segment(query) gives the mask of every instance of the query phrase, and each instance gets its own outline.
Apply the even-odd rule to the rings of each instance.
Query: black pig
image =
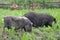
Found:
[[[34,27],[36,27],[41,26],[41,27],[45,25],[46,26],[52,26],[52,24],[53,20],[56,24],[56,19],[52,16],[48,14],[40,14],[33,12],[29,12],[24,15],[26,17],[32,22]]]

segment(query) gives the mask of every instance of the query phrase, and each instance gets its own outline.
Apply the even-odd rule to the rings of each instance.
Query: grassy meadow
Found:
[[[41,9],[31,10],[25,9],[27,10],[14,10],[4,9],[0,9],[0,40],[60,40],[60,9]],[[4,21],[3,17],[4,19],[4,16],[12,15],[17,16],[23,16],[25,13],[30,12],[32,11],[38,13],[46,13],[51,15],[56,18],[57,22],[55,25],[55,23],[51,24],[54,26],[50,27],[51,26],[47,27],[44,27],[40,28],[42,27],[36,28],[32,28],[32,32],[31,33],[22,31],[15,32],[14,29],[15,28],[13,28],[9,30],[6,28],[4,33],[3,31]]]

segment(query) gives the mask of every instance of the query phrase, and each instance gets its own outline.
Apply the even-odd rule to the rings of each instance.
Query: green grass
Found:
[[[43,9],[37,10],[39,9],[33,10],[14,10],[4,9],[0,9],[0,40],[21,40],[19,39],[26,40],[60,40],[60,9]],[[18,16],[22,16],[26,13],[29,12],[32,11],[38,13],[47,13],[53,16],[57,19],[57,23],[55,25],[54,23],[52,27],[44,27],[40,28],[42,27],[37,28],[33,28],[31,33],[26,32],[22,31],[21,32],[19,31],[20,32],[15,32],[13,27],[11,30],[6,29],[4,34],[3,31],[2,33],[3,29],[2,31],[4,24],[3,20],[5,19],[3,19],[5,15],[6,16],[11,15]],[[3,38],[2,36],[3,33]],[[57,26],[58,24],[58,28]]]

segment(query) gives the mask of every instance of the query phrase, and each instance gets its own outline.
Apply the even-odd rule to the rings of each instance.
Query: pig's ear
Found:
[[[33,23],[30,24],[33,25]]]

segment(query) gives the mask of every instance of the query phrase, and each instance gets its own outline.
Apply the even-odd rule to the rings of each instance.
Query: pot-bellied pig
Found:
[[[8,29],[12,29],[10,28],[15,27],[15,30],[22,29],[24,29],[24,31],[28,31],[28,32],[32,31],[32,26],[33,24],[28,18],[24,17],[10,16],[5,16],[4,19],[4,28],[7,27]]]
[[[24,15],[26,17],[32,22],[34,27],[42,26],[40,27],[45,26],[52,26],[52,23],[57,21],[56,20],[56,19],[52,16],[48,14],[40,14],[33,12],[29,12]]]

